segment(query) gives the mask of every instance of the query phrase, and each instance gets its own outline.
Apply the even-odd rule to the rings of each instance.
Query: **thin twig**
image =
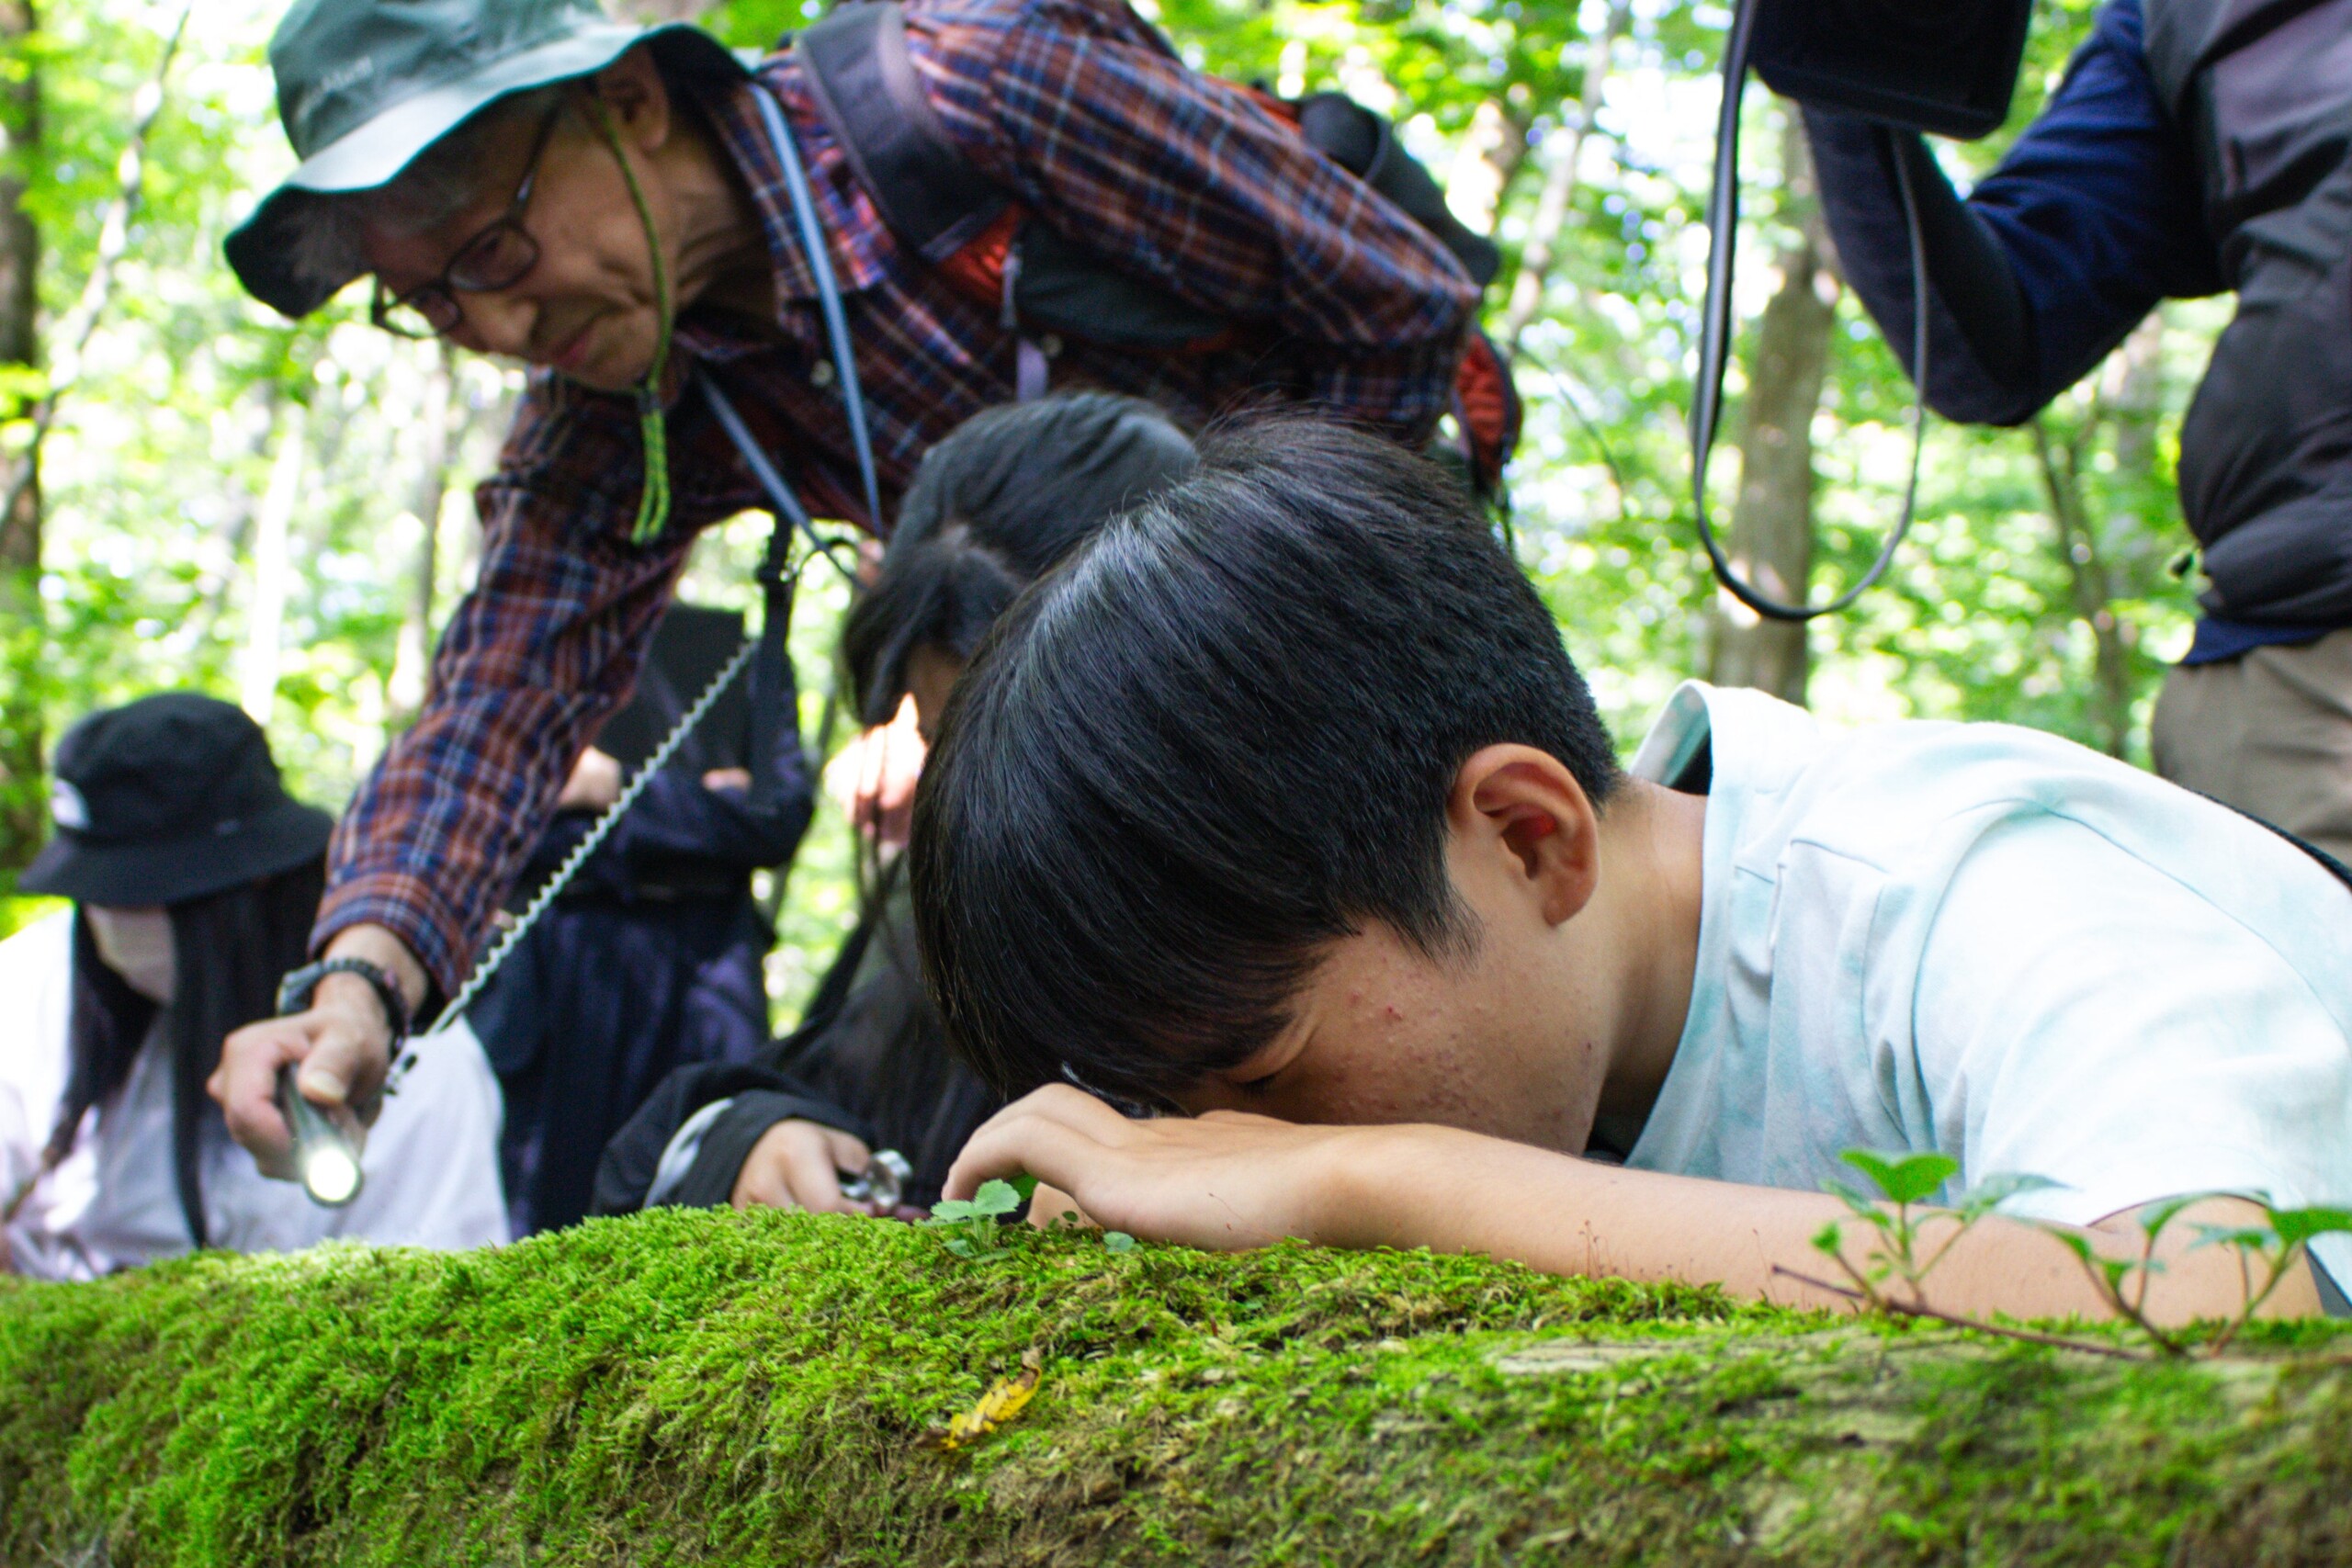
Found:
[[[1881,1297],[1878,1308],[1892,1314],[1931,1320],[1952,1326],[2041,1345],[2120,1359],[2143,1361],[2150,1358],[2128,1348],[1983,1322],[1936,1309],[1922,1303],[1908,1303],[1889,1297]],[[1774,1276],[1781,1276],[1860,1303],[1871,1304],[1868,1297],[1859,1292],[1775,1264],[1772,1269]]]

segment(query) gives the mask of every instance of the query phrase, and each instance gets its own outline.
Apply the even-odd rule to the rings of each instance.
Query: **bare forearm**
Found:
[[[1795,1274],[1846,1283],[1837,1264],[1813,1245],[1825,1224],[1843,1220],[1845,1257],[1862,1267],[1875,1243],[1874,1233],[1833,1196],[1630,1170],[1442,1127],[1366,1129],[1366,1143],[1342,1161],[1329,1239],[1338,1245],[1419,1247],[1509,1258],[1552,1273],[1719,1284],[1733,1294],[1793,1304],[1836,1306],[1847,1300],[1791,1277]],[[2036,1225],[1996,1216],[1971,1227],[1939,1262],[1924,1287],[1927,1303],[1942,1312],[1972,1317],[2107,1317],[2109,1309],[2072,1253]],[[2152,1316],[2169,1322],[2236,1314],[2243,1296],[2236,1263],[2222,1247],[2191,1248],[2193,1213],[2170,1230],[2149,1302]],[[2140,1235],[2125,1215],[2082,1231],[2110,1257],[2136,1252]],[[2307,1270],[2297,1267],[2268,1310],[2284,1314],[2317,1310]],[[1949,1222],[1929,1221],[1921,1251],[1930,1254],[1951,1235]],[[2218,1200],[2216,1211],[2243,1207]]]

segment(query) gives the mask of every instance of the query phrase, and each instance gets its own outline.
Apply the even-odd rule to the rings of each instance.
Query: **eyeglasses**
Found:
[[[493,292],[517,285],[535,266],[541,254],[537,243],[522,225],[540,161],[563,107],[560,102],[541,122],[522,179],[505,213],[463,243],[438,277],[397,298],[389,296],[379,277],[369,315],[373,324],[397,335],[413,339],[429,339],[447,335],[463,319],[457,294]]]

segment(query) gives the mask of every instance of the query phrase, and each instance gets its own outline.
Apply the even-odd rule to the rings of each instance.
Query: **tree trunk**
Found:
[[[1500,337],[1508,351],[1516,352],[1526,330],[1540,311],[1546,285],[1557,260],[1577,181],[1582,151],[1601,102],[1615,43],[1630,28],[1630,0],[1613,0],[1602,35],[1589,45],[1579,100],[1548,140],[1545,148],[1546,174],[1504,314]]]
[[[1784,143],[1784,170],[1791,199],[1804,209],[1796,238],[1778,257],[1781,282],[1763,313],[1743,417],[1741,482],[1730,534],[1729,555],[1745,579],[1776,600],[1801,604],[1809,594],[1813,554],[1815,476],[1810,426],[1820,403],[1839,282],[1826,262],[1826,243],[1818,213],[1812,207],[1811,168],[1801,133],[1792,125]],[[1810,671],[1805,626],[1763,620],[1726,594],[1718,594],[1709,678],[1716,684],[1754,687],[1802,705]]]
[[[240,674],[240,705],[259,723],[266,726],[273,712],[281,668],[284,619],[291,576],[290,528],[307,464],[308,409],[300,402],[289,401],[286,406],[270,480],[256,517],[254,550],[254,584],[247,610],[247,636]]]
[[[40,590],[42,561],[42,502],[37,463],[0,514],[0,893],[5,893],[39,847],[45,828],[41,660],[45,621]],[[27,46],[37,23],[33,9],[22,0],[0,0],[0,60],[9,70],[0,91],[0,366],[29,374],[39,368],[38,288],[40,240],[37,226],[23,204],[32,160],[38,156],[41,135],[39,77]],[[10,399],[6,417],[12,424],[27,416],[28,399]],[[35,459],[11,452],[8,465]]]
[[[2343,1564],[2352,1531],[2352,1329],[2311,1321],[2225,1360],[2139,1361],[1745,1305],[1691,1288],[1550,1278],[1482,1258],[1282,1247],[1226,1255],[1008,1227],[995,1258],[949,1257],[937,1231],[819,1216],[665,1208],[475,1252],[340,1247],[295,1258],[223,1256],[65,1287],[0,1279],[1,1561],[29,1565],[192,1560],[273,1568],[345,1562],[1010,1564],[1038,1568],[1267,1563],[1851,1568],[1858,1564],[2160,1563],[2175,1568]],[[993,1423],[972,1418],[985,1389],[1019,1377],[1031,1398],[987,1400]]]
[[[2083,446],[2096,434],[2100,415],[2093,414],[2069,443],[2053,443],[2045,419],[2037,415],[2032,424],[2036,454],[2055,524],[2057,547],[2069,570],[2075,613],[2092,630],[2094,641],[2093,718],[2101,749],[2113,756],[2123,757],[2129,741],[2132,695],[2129,655],[2112,604],[2115,594],[2111,572],[2088,509],[2080,470]]]
[[[388,728],[396,731],[406,727],[422,706],[428,684],[434,634],[440,522],[447,486],[452,450],[453,362],[446,344],[440,347],[426,380],[419,417],[421,425],[417,487],[413,510],[420,527],[420,537],[388,692],[390,708]]]

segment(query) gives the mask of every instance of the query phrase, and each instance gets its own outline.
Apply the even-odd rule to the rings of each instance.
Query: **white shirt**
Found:
[[[353,1203],[336,1210],[316,1205],[297,1184],[266,1179],[214,1112],[207,1116],[200,1145],[200,1182],[211,1246],[231,1251],[291,1251],[331,1237],[455,1249],[503,1243],[510,1235],[496,1157],[503,1108],[495,1078],[473,1035],[461,1026],[431,1041],[369,1133],[362,1156],[363,1189]],[[192,1245],[173,1171],[171,1061],[159,1017],[118,1095],[85,1116],[74,1150],[36,1189],[5,1237],[17,1270],[50,1279],[86,1279],[185,1253]],[[72,976],[71,914],[42,919],[0,945],[0,1204],[36,1172],[64,1093]]]
[[[2267,1196],[2278,1207],[2352,1204],[2352,894],[2297,847],[2230,809],[2069,742],[2013,726],[1909,722],[1838,732],[1769,695],[1688,683],[1677,692],[1632,766],[1637,777],[1670,784],[1705,744],[1711,749],[1699,953],[1689,1016],[1673,1063],[1628,1165],[1766,1186],[1817,1190],[1848,1149],[1944,1152],[1962,1165],[1945,1198],[1998,1173],[2035,1174],[2066,1185],[2013,1201],[2009,1213],[2082,1224],[2168,1196],[2211,1191]],[[2331,1277],[2352,1283],[2352,1235],[2314,1244]]]

